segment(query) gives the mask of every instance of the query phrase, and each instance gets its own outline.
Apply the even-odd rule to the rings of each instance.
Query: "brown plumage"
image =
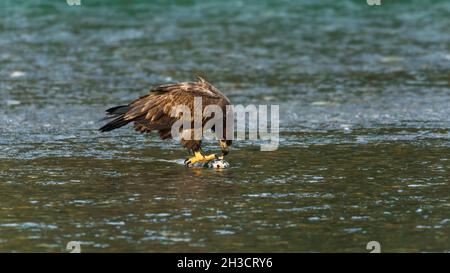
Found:
[[[180,115],[176,117],[171,116],[172,109],[178,105],[185,105],[190,109],[192,117],[194,114],[194,97],[202,97],[202,110],[209,105],[217,105],[222,109],[224,117],[224,133],[226,130],[226,106],[230,104],[229,99],[216,88],[201,77],[196,77],[199,79],[195,82],[186,82],[171,84],[165,84],[152,88],[149,93],[133,101],[127,105],[117,106],[107,110],[106,119],[113,119],[98,130],[102,132],[110,131],[121,127],[133,121],[135,130],[144,133],[149,133],[153,131],[157,131],[161,139],[167,139],[172,137],[171,132],[171,128],[174,122],[182,118]],[[200,151],[201,140],[185,140],[181,139],[181,144],[193,152]],[[202,128],[211,117],[202,120]],[[226,141],[225,147],[231,145],[231,141]],[[219,140],[224,140],[225,136],[218,136]],[[227,154],[227,150],[222,149],[223,154]],[[193,120],[191,120],[193,129]]]

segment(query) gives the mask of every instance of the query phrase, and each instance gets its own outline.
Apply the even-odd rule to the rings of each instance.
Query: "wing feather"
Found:
[[[208,105],[217,105],[225,111],[225,106],[231,103],[227,97],[216,88],[201,77],[197,77],[198,82],[186,82],[180,83],[159,85],[151,89],[149,93],[131,102],[127,107],[127,111],[123,113],[114,121],[118,126],[114,126],[108,129],[113,129],[118,128],[128,123],[133,122],[136,130],[142,132],[150,132],[153,130],[159,130],[161,138],[166,138],[170,137],[170,129],[174,122],[182,117],[181,116],[175,117],[171,116],[172,109],[180,105],[185,105],[190,109],[192,115],[194,110],[194,97],[202,97],[202,110]],[[207,122],[204,118],[203,122]]]

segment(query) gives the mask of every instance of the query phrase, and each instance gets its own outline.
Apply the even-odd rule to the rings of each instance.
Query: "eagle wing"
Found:
[[[168,84],[155,87],[147,94],[133,101],[129,105],[115,107],[107,110],[108,116],[115,119],[101,128],[100,131],[109,131],[123,126],[134,121],[134,128],[138,131],[148,133],[155,130],[159,132],[161,139],[171,138],[171,128],[174,122],[183,117],[181,116],[172,116],[172,109],[180,105],[186,105],[191,111],[191,122],[193,118],[194,106],[194,97],[202,97],[202,110],[209,105],[217,105],[225,112],[225,107],[230,104],[229,99],[216,88],[205,80],[198,76],[198,81],[194,82],[186,82],[174,84]],[[202,124],[206,122],[204,118]]]

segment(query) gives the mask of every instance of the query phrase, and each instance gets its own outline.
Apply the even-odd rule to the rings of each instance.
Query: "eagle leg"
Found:
[[[218,158],[216,154],[204,155],[199,151],[194,151],[194,156],[189,158],[184,161],[185,165],[189,167],[198,162],[207,162],[212,160]]]

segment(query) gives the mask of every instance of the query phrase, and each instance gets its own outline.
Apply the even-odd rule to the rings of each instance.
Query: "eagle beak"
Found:
[[[225,140],[221,140],[219,141],[221,148],[222,154],[222,158],[228,154],[229,153],[229,149],[226,141]]]

